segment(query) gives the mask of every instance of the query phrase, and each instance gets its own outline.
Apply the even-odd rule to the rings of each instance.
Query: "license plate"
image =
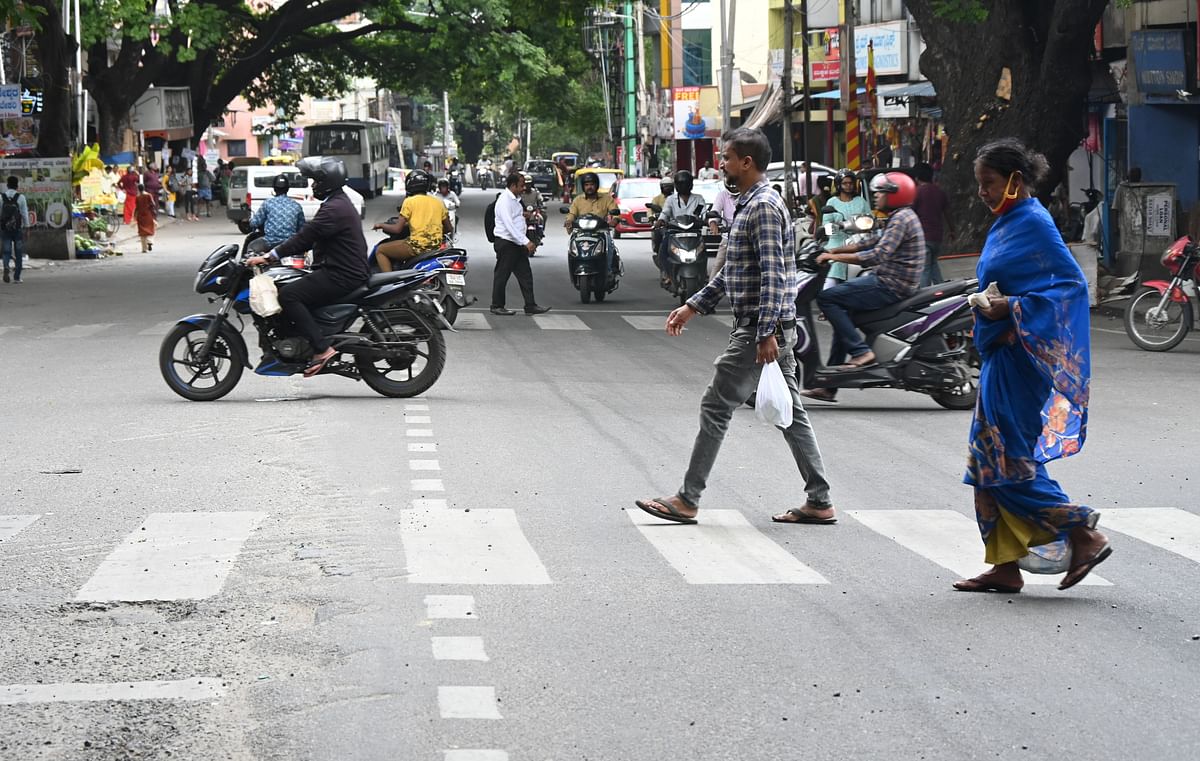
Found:
[[[465,275],[449,273],[446,276],[448,285],[454,285],[465,286]]]

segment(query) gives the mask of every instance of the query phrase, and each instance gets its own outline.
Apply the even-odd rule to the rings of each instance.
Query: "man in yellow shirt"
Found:
[[[584,193],[573,200],[566,218],[565,227],[569,234],[573,223],[579,216],[591,214],[603,217],[606,223],[611,222],[611,216],[619,215],[619,207],[610,194],[598,194],[599,178],[594,172],[585,172],[580,180]],[[617,271],[620,267],[620,260],[615,251],[611,231],[608,232],[607,257],[610,270]]]
[[[435,181],[431,174],[421,170],[410,172],[405,182],[406,194],[405,201],[399,209],[400,215],[395,224],[375,224],[373,229],[382,231],[390,236],[402,235],[407,228],[409,234],[407,239],[390,240],[380,245],[376,251],[376,262],[381,272],[392,272],[392,262],[406,260],[440,247],[446,234],[451,233],[451,224],[446,206],[440,199],[428,194]]]

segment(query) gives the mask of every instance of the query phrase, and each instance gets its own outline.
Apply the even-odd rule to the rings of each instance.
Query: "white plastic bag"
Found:
[[[782,428],[788,428],[793,422],[793,403],[791,394],[779,364],[775,361],[763,366],[761,373],[756,395],[755,410],[758,417],[763,421]]]
[[[269,317],[280,313],[282,309],[278,299],[277,287],[273,279],[264,273],[259,273],[250,280],[250,289],[249,303],[253,312],[263,317]]]

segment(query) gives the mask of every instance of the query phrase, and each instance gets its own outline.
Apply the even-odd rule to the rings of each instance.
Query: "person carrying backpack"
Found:
[[[24,196],[17,191],[19,181],[16,176],[8,176],[7,187],[0,195],[0,251],[3,263],[3,282],[10,283],[10,258],[15,257],[15,266],[12,276],[12,282],[22,283],[24,233],[28,216],[27,202]]]

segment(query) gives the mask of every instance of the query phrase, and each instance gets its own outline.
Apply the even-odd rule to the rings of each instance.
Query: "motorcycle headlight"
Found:
[[[598,220],[592,219],[583,219],[578,222],[579,227],[581,230],[590,231],[597,229],[598,225]]]
[[[694,251],[677,246],[672,246],[673,254],[683,263],[692,263],[696,261],[696,254]]]

